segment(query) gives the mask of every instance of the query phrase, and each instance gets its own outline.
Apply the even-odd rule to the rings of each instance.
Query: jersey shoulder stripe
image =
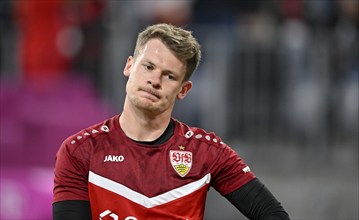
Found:
[[[107,134],[111,131],[115,129],[113,125],[113,121],[119,116],[114,116],[114,117],[104,121],[88,127],[68,137],[63,143],[63,145],[66,145],[74,151],[77,147],[90,140],[94,140],[99,136],[104,135],[102,134]]]
[[[213,132],[208,132],[205,130],[201,128],[188,126],[187,124],[177,121],[178,125],[179,124],[181,132],[182,132],[185,137],[185,138],[200,141],[198,142],[206,143],[210,145],[219,147],[220,148],[225,147],[226,145],[219,136],[218,136]]]

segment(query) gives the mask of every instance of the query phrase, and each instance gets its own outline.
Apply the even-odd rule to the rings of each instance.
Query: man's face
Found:
[[[127,96],[132,106],[147,112],[155,114],[160,114],[166,111],[170,113],[172,111],[176,98],[183,99],[191,88],[192,87],[192,83],[188,81],[184,82],[183,81],[185,75],[186,67],[185,63],[175,57],[169,49],[158,39],[151,39],[145,44],[136,57],[129,57],[124,70],[124,75],[129,77],[126,87]]]

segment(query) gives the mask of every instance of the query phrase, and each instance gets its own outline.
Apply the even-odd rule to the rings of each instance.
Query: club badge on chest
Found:
[[[181,150],[170,150],[170,156],[169,154],[171,164],[175,171],[182,177],[186,176],[189,172],[192,166],[193,159],[192,156],[192,152],[188,151],[184,151],[185,147],[181,146],[179,146],[179,149]]]

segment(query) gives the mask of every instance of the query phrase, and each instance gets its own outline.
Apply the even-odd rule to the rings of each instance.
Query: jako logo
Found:
[[[108,155],[106,156],[105,157],[104,162],[120,162],[124,161],[124,156],[122,155]]]

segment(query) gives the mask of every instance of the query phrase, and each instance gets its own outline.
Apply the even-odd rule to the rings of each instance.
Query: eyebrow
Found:
[[[163,72],[172,74],[178,77],[180,74],[175,72],[171,70],[165,70],[167,69],[163,70]],[[144,63],[147,63],[151,65],[152,66],[156,66],[156,64],[155,64],[149,60],[148,59],[144,59]]]

